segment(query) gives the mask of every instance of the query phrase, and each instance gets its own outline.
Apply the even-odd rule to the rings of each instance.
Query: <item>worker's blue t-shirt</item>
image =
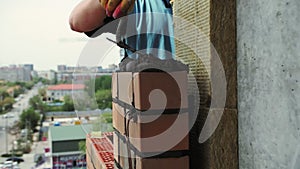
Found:
[[[135,0],[135,4],[134,9],[127,17],[123,17],[115,22],[113,18],[106,18],[103,22],[110,23],[101,27],[89,32],[84,32],[90,37],[96,37],[105,32],[116,33],[118,43],[121,40],[131,47],[137,50],[141,53],[150,54],[163,60],[170,59],[174,58],[175,52],[175,45],[173,35],[173,26],[172,9],[169,0]],[[132,52],[128,50],[125,50],[124,54],[130,58],[136,59],[139,56],[136,54],[132,54]],[[126,20],[121,21],[125,18]]]
[[[143,53],[150,54],[163,60],[168,59],[174,58],[175,47],[173,35],[173,28],[172,9],[169,0],[136,0],[134,9],[131,15],[128,16],[127,27],[125,35],[123,37],[125,43],[139,51]],[[134,58],[139,57],[127,50],[125,52],[129,58]]]

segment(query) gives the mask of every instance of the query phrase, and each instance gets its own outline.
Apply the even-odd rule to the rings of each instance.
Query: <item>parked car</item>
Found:
[[[17,162],[10,161],[6,161],[2,164],[0,164],[0,169],[9,169],[7,168],[12,169],[20,169]]]
[[[28,135],[28,129],[22,129],[20,133],[21,137],[24,137]]]
[[[6,160],[7,161],[11,161],[19,163],[24,162],[24,159],[20,157],[11,157]]]
[[[4,118],[14,118],[14,115],[12,113],[8,113],[6,114],[5,114],[1,117]]]

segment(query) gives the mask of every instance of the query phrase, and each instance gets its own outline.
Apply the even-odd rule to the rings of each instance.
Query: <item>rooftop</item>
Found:
[[[56,85],[50,86],[49,85],[48,90],[83,90],[85,87],[85,85],[81,84],[58,84],[60,85]]]
[[[90,132],[92,129],[92,125],[87,124],[87,125],[82,126],[80,125],[62,126],[50,126],[49,131],[50,129],[50,136],[52,141],[59,141],[74,140],[78,140],[82,139],[83,141],[86,137],[86,134]],[[85,131],[86,130],[88,131]]]

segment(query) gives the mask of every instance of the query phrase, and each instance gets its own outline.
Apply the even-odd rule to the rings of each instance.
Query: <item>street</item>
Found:
[[[27,109],[29,106],[29,99],[38,94],[38,89],[42,87],[42,83],[38,83],[40,84],[35,85],[31,90],[24,94],[20,98],[13,106],[13,109],[9,112],[3,115],[0,115],[0,144],[0,153],[3,154],[7,152],[6,147],[8,147],[8,151],[12,149],[13,144],[12,146],[14,139],[15,141],[15,137],[6,132],[6,129],[10,127],[16,122],[19,120],[19,117],[24,109]],[[32,146],[32,152],[28,154],[24,154],[21,158],[25,160],[21,164],[20,162],[19,167],[23,169],[31,169],[34,165],[35,167],[34,156],[37,154],[43,154],[44,152],[44,147],[48,145],[48,143],[46,142],[34,142]],[[50,164],[51,164],[49,158],[46,158],[46,162],[40,167],[44,167],[49,168]],[[1,158],[0,156],[0,163],[4,162],[7,158]],[[6,139],[6,134],[8,137],[7,141]]]
[[[1,144],[0,145],[0,154],[6,153],[6,128],[8,128],[12,126],[13,124],[19,120],[19,117],[21,113],[24,109],[28,108],[29,104],[28,103],[30,98],[37,94],[38,94],[38,88],[41,86],[39,85],[35,85],[31,90],[24,94],[23,93],[23,97],[17,102],[13,105],[13,108],[10,112],[6,113],[8,114],[0,115],[0,143],[3,143]],[[9,135],[8,138],[7,143],[8,141],[8,149],[10,150],[12,146],[13,139],[11,135],[7,134]]]

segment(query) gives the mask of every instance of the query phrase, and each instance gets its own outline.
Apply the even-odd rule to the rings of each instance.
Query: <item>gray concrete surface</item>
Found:
[[[241,169],[260,169],[264,168],[279,169],[300,169],[300,0],[237,0],[237,13],[238,75],[239,144],[239,164]]]

